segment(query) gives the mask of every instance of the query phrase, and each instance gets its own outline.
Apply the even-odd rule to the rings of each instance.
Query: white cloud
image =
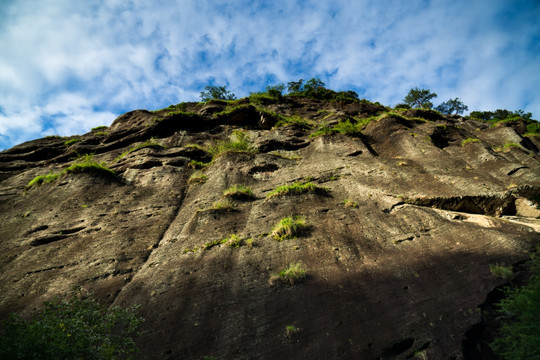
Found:
[[[357,89],[363,96],[390,105],[400,102],[412,86],[427,87],[439,94],[439,101],[459,96],[471,109],[522,108],[540,117],[540,95],[536,89],[540,76],[540,50],[537,44],[540,32],[536,19],[540,10],[540,5],[532,0],[474,1],[457,0],[451,3],[425,0],[398,2],[385,0],[241,2],[172,0],[156,3],[140,0],[129,1],[91,0],[77,3],[67,0],[57,0],[53,3],[36,0],[19,0],[7,3],[0,13],[0,97],[0,148],[13,145],[17,142],[39,136],[52,128],[65,136],[71,131],[84,132],[94,126],[109,123],[121,112],[137,108],[156,108],[185,100],[196,100],[201,89],[210,82],[228,85],[232,91],[241,96],[264,88],[268,79],[284,82],[318,76],[333,89]]]

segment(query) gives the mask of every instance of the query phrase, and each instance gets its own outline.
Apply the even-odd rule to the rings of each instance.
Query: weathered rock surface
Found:
[[[92,292],[101,303],[118,305],[139,304],[146,321],[139,357],[146,359],[198,359],[206,355],[222,359],[407,359],[420,352],[431,358],[462,359],[464,334],[482,320],[478,307],[493,289],[507,282],[490,274],[490,264],[520,264],[540,240],[538,211],[530,200],[540,193],[539,137],[522,137],[523,129],[508,124],[496,127],[458,117],[447,117],[421,110],[407,112],[404,119],[390,114],[370,122],[359,137],[338,134],[310,137],[311,130],[294,124],[275,127],[280,115],[301,117],[320,124],[370,117],[385,110],[382,106],[359,102],[325,102],[297,97],[257,107],[240,100],[241,107],[226,114],[227,103],[185,104],[186,113],[135,111],[120,116],[108,129],[70,138],[45,138],[25,143],[0,153],[0,318],[5,319],[9,312],[32,313],[45,300],[64,295],[75,285]],[[55,181],[25,189],[34,177],[67,168],[78,154],[93,153],[118,174],[112,178],[93,173],[63,174]],[[195,170],[192,161],[206,163],[212,158],[204,149],[216,141],[226,139],[236,130],[244,128],[257,153],[226,153],[201,170]],[[270,236],[273,227],[285,216],[302,215],[310,228],[302,237],[278,242]],[[267,194],[280,185],[311,181],[330,190],[327,196],[312,194],[266,198]],[[269,284],[270,276],[293,262],[301,262],[307,271],[308,278],[300,284]],[[250,186],[256,198],[232,201],[236,206],[230,210],[214,208],[227,188],[240,184]],[[204,244],[229,237],[232,233],[253,241],[235,249],[223,244],[204,249]],[[285,326],[293,325],[301,331],[287,338]],[[135,148],[151,139],[163,146]],[[205,180],[192,181],[195,172],[206,175]],[[462,146],[465,138],[479,139]],[[66,146],[67,139],[79,140]],[[520,146],[503,147],[510,142]]]

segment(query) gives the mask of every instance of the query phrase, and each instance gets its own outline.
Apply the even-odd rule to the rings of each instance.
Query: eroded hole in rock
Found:
[[[38,246],[47,244],[64,239],[69,235],[61,234],[54,234],[56,235],[51,235],[35,239],[29,244],[32,246]]]
[[[49,226],[47,225],[42,225],[30,230],[30,231],[27,232],[27,234],[30,234],[41,231],[48,229]]]
[[[264,164],[258,165],[252,167],[248,172],[251,175],[262,172],[273,172],[278,170],[279,166],[273,163],[268,163]]]
[[[77,227],[69,229],[67,229],[59,231],[59,235],[72,234],[80,231],[85,229],[87,227],[81,226],[83,227]]]
[[[362,150],[358,150],[356,151],[355,151],[346,155],[347,156],[353,157],[356,156],[360,155],[364,152]]]
[[[475,214],[498,216],[507,215],[516,215],[516,207],[515,203],[516,199],[513,195],[508,194],[503,196],[466,196],[443,198],[432,198],[412,199],[409,203],[414,205],[425,206],[446,210]]]
[[[526,169],[529,167],[525,166],[521,166],[521,167],[516,168],[512,170],[507,173],[508,176],[515,174],[516,172],[522,169]]]
[[[449,146],[449,144],[448,140],[442,133],[438,132],[435,132],[430,136],[432,141],[435,146],[442,149]]]

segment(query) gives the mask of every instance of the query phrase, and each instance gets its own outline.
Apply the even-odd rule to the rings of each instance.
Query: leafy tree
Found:
[[[427,89],[420,89],[416,87],[410,90],[406,97],[404,98],[403,103],[407,104],[413,108],[417,107],[424,108],[432,108],[433,104],[430,100],[438,96],[436,95],[438,94],[430,92],[431,91]]]
[[[288,83],[288,92],[290,93],[299,92],[303,91],[303,84],[304,80],[302,79],[298,80],[300,81],[292,81]]]
[[[0,338],[0,358],[8,360],[15,359],[53,360],[68,359],[128,359],[137,349],[133,339],[138,334],[138,329],[143,320],[136,315],[136,307],[124,309],[118,307],[106,308],[101,306],[92,299],[73,296],[69,301],[46,302],[44,310],[27,321],[12,313],[9,319],[3,323],[3,332]]]
[[[498,109],[493,112],[489,111],[474,111],[470,113],[470,117],[473,118],[485,121],[497,121],[509,119],[514,118],[521,118],[527,121],[532,121],[532,113],[528,112],[524,112],[523,110],[518,110],[514,112],[504,109]]]
[[[532,113],[530,112],[525,112],[522,110],[518,110],[514,112],[514,113],[520,117],[521,117],[527,120],[532,120]]]
[[[491,345],[504,359],[521,360],[540,359],[540,258],[535,258],[532,263],[533,275],[524,286],[513,290],[508,289],[505,291],[506,297],[498,303],[498,311],[500,318],[503,322],[500,331],[500,336]]]
[[[267,86],[266,89],[266,93],[270,96],[276,98],[281,98],[282,96],[282,94],[285,88],[285,85],[283,84],[277,84],[279,85]]]
[[[217,86],[209,85],[204,87],[204,91],[201,91],[200,96],[202,101],[208,101],[213,99],[220,100],[234,100],[236,99],[235,95],[225,88],[227,86]]]
[[[444,114],[451,114],[455,111],[455,114],[462,114],[463,112],[468,110],[468,106],[463,103],[459,98],[454,98],[456,99],[450,99],[447,101],[442,103],[435,108],[438,111]]]
[[[325,87],[325,83],[323,82],[318,78],[313,78],[309,80],[304,84],[304,91],[307,93],[312,92]]]
[[[474,111],[470,113],[470,117],[476,119],[484,121],[489,121],[493,119],[493,112],[487,111]]]
[[[349,90],[345,91],[339,91],[335,97],[335,98],[339,100],[346,99],[359,99],[359,95],[355,91]]]

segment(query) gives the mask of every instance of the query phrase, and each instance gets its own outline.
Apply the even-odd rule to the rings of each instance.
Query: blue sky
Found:
[[[156,109],[184,101],[199,100],[199,93],[207,84],[226,85],[238,98],[263,89],[268,85],[318,77],[334,90],[355,90],[362,97],[388,105],[398,104],[412,87],[428,88],[438,94],[435,104],[458,96],[471,110],[520,109],[532,112],[535,119],[540,119],[540,3],[536,0],[463,0],[445,1],[415,0],[316,0],[312,1],[276,0],[272,1],[148,0],[0,0],[0,151],[24,141],[46,136],[82,134],[99,125],[110,125],[119,114],[135,109]]]

